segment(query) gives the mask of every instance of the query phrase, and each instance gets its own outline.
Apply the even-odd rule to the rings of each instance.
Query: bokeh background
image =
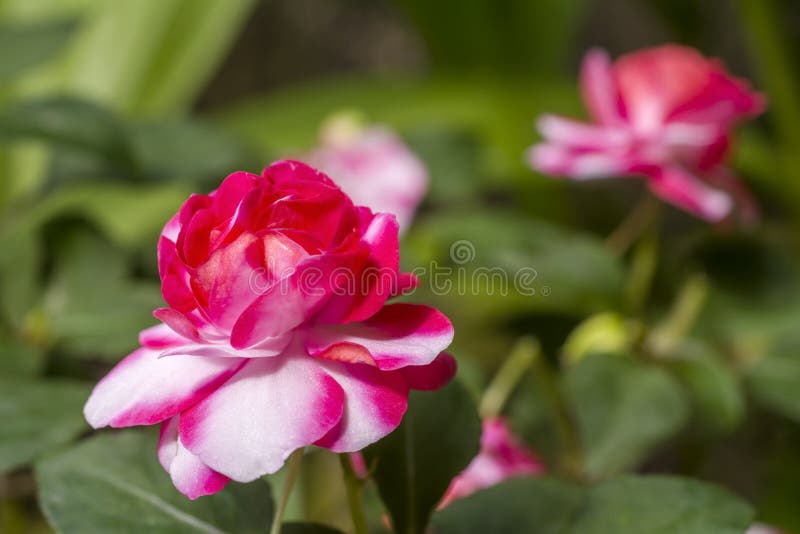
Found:
[[[154,248],[161,226],[191,191],[207,192],[232,170],[258,171],[272,160],[305,152],[316,144],[320,124],[334,113],[352,111],[396,129],[428,165],[431,189],[402,245],[405,267],[452,263],[451,243],[468,239],[476,253],[469,267],[536,268],[537,296],[500,295],[485,291],[438,295],[423,286],[412,299],[437,305],[454,320],[461,381],[477,396],[521,336],[536,336],[554,370],[566,352],[577,361],[585,352],[636,353],[633,331],[642,326],[667,329],[682,300],[699,303],[689,325],[679,325],[673,357],[645,369],[633,363],[569,367],[562,375],[597,477],[628,469],[684,474],[720,483],[754,503],[761,519],[800,533],[800,268],[797,239],[800,219],[800,4],[789,0],[0,0],[0,473],[0,532],[48,532],[35,495],[57,468],[34,476],[31,463],[64,451],[89,434],[80,410],[92,383],[137,345],[136,333],[154,322],[149,312],[161,305]],[[583,117],[576,81],[580,60],[587,47],[602,46],[614,55],[665,42],[685,43],[724,60],[732,71],[768,94],[769,112],[739,132],[732,165],[758,198],[765,216],[757,228],[713,227],[668,208],[661,228],[623,258],[611,253],[602,242],[642,195],[642,183],[631,179],[578,184],[537,175],[524,164],[523,151],[537,140],[533,119],[544,111]],[[311,460],[289,514],[347,526],[334,465],[324,458]],[[533,377],[526,377],[506,408],[516,430],[546,459],[558,456],[557,430]]]

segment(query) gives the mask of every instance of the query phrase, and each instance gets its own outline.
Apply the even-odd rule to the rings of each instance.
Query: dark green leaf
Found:
[[[688,405],[680,385],[663,370],[652,366],[637,363],[624,357],[594,355],[583,360],[578,365],[568,370],[564,377],[565,394],[576,416],[585,450],[585,468],[587,473],[594,477],[606,476],[636,465],[657,445],[678,431],[687,418]]]
[[[86,441],[73,448],[36,464],[36,474],[40,489],[40,503],[53,527],[63,534],[80,534],[91,532],[140,533],[144,532],[169,534],[186,533],[258,533],[267,531],[273,511],[272,501],[268,485],[262,479],[246,485],[232,483],[218,494],[190,501],[173,487],[169,476],[159,464],[156,455],[156,432],[130,431],[103,434]]]
[[[438,392],[413,392],[410,397],[409,408],[400,426],[393,433],[363,451],[368,465],[375,465],[373,476],[381,496],[391,516],[395,531],[405,533],[423,533],[432,511],[443,496],[453,477],[466,467],[478,452],[481,432],[481,425],[471,398],[467,392],[456,380]]]
[[[754,396],[761,404],[780,414],[800,422],[800,338],[796,334],[775,341],[775,346],[769,350],[768,355],[755,364],[748,372],[747,379],[748,385]]]
[[[61,249],[53,279],[46,293],[44,306],[50,335],[72,353],[83,356],[106,356],[116,360],[137,346],[137,336],[139,331],[155,323],[151,311],[163,304],[159,289],[154,283],[130,281],[126,270],[125,257],[116,249],[97,237],[84,233],[62,237]]]
[[[342,534],[340,530],[324,525],[313,523],[300,523],[292,522],[290,523],[283,523],[281,530],[281,534]]]
[[[82,414],[82,407],[88,397],[89,388],[84,384],[62,381],[34,381],[5,378],[0,383],[0,462],[0,472],[25,464],[51,449],[67,443],[87,427]]]
[[[31,138],[71,149],[89,153],[130,174],[136,174],[137,170],[122,125],[114,114],[94,103],[70,97],[56,97],[17,103],[4,110],[0,115],[0,139],[11,140]]]
[[[587,488],[549,479],[523,479],[513,480],[477,493],[470,497],[453,503],[434,517],[432,533],[437,534],[472,534],[642,534],[742,534],[750,525],[753,513],[748,505],[725,491],[701,482],[673,477],[627,475]]]
[[[731,365],[723,360],[705,347],[695,347],[694,349],[681,351],[671,363],[671,367],[684,382],[691,394],[704,422],[719,430],[731,430],[739,424],[745,415],[745,401],[742,387],[737,378]]]
[[[0,81],[8,81],[23,71],[40,63],[63,51],[76,27],[76,20],[56,20],[27,25],[3,25],[0,29]]]
[[[42,350],[33,346],[14,339],[5,338],[0,336],[0,376],[9,379],[15,377],[31,377],[40,373],[45,363],[45,356]]]

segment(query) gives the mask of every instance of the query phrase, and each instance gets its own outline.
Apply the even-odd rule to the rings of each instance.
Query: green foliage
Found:
[[[568,370],[563,378],[566,397],[575,415],[585,451],[584,470],[592,477],[608,476],[633,467],[645,457],[651,449],[676,433],[684,422],[688,414],[688,406],[679,384],[664,371],[656,367],[635,362],[623,357],[599,356],[588,357],[578,365]]]
[[[453,477],[466,467],[478,451],[481,428],[477,413],[469,395],[459,382],[455,381],[437,392],[413,392],[410,398],[408,410],[400,426],[389,436],[364,450],[364,454],[367,465],[374,465],[373,477],[391,517],[395,530],[404,533],[423,533],[431,513],[443,496]]]
[[[0,384],[0,428],[4,429],[0,435],[0,473],[27,463],[53,448],[66,444],[87,428],[82,415],[82,406],[88,397],[89,387],[85,384],[60,380],[36,381],[12,378],[4,373]]]
[[[628,475],[587,488],[552,479],[522,479],[512,480],[481,492],[453,504],[435,516],[433,532],[444,534],[452,532],[462,534],[491,532],[499,534],[512,533],[531,534],[670,534],[678,532],[685,534],[740,534],[749,527],[753,513],[748,505],[726,492],[694,480],[658,476],[640,477]]]
[[[263,480],[245,485],[232,483],[220,493],[191,502],[172,486],[169,476],[159,464],[155,453],[157,437],[155,433],[133,430],[96,436],[69,450],[51,457],[37,464],[36,475],[40,488],[40,503],[49,519],[57,530],[65,534],[92,532],[151,533],[249,533],[264,532],[270,522],[273,511],[269,487]]]
[[[3,24],[0,28],[0,82],[7,82],[27,70],[49,59],[63,49],[76,29],[76,21],[67,19],[20,25]]]

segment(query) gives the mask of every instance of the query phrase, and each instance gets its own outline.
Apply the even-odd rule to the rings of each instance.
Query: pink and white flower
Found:
[[[293,450],[314,444],[338,452],[355,452],[391,432],[400,422],[406,409],[409,389],[437,389],[455,374],[455,361],[443,351],[452,341],[453,329],[448,319],[436,309],[414,304],[387,304],[388,299],[416,285],[416,278],[399,271],[398,225],[394,216],[357,206],[325,175],[300,162],[284,161],[271,165],[260,176],[242,172],[232,174],[210,195],[192,195],[163,229],[158,248],[159,269],[166,306],[153,313],[163,323],[140,333],[141,347],[125,358],[96,386],[83,411],[93,428],[162,424],[157,456],[178,489],[191,498],[218,492],[229,480],[247,482],[278,470]]]
[[[470,495],[475,492],[498,484],[510,478],[539,475],[544,471],[544,467],[537,457],[513,435],[506,422],[501,418],[488,418],[483,423],[480,451],[464,471],[454,478],[439,505],[439,509],[443,508],[453,501]]]
[[[388,128],[383,126],[363,127],[354,117],[342,115],[333,118],[321,129],[320,146],[307,155],[304,159],[327,174],[359,205],[367,206],[377,212],[390,213],[396,215],[402,234],[411,224],[416,210],[426,193],[428,185],[428,173],[424,164],[399,137]]]
[[[723,165],[730,146],[732,128],[737,121],[759,115],[765,107],[765,97],[751,89],[747,82],[730,76],[719,61],[706,58],[693,49],[676,45],[665,45],[624,55],[612,63],[604,50],[592,50],[584,58],[581,75],[581,91],[592,120],[589,124],[553,115],[544,115],[538,119],[538,128],[545,140],[530,150],[528,159],[534,168],[545,173],[582,180],[624,175],[641,175],[647,178],[650,189],[663,200],[706,220],[717,221],[728,215],[736,201],[746,205],[749,201],[746,191]]]

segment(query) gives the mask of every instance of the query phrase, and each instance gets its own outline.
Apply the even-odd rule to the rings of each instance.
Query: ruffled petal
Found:
[[[266,474],[276,472],[294,450],[314,443],[330,431],[341,419],[345,401],[342,387],[314,361],[306,355],[296,353],[275,358],[261,358],[251,359],[219,389],[181,415],[180,426],[180,439],[185,446],[211,468],[237,481],[248,482]]]
[[[178,434],[179,416],[176,416],[162,424],[158,444],[158,458],[163,468],[169,473],[173,483],[178,490],[190,499],[194,500],[202,496],[209,495],[219,492],[231,479],[211,469],[185,448],[180,441]]]
[[[119,362],[95,387],[84,408],[84,414],[91,427],[98,428],[105,426],[120,427],[155,424],[174,416],[202,399],[237,371],[245,360],[233,358],[178,356],[159,359],[160,350],[140,348]]]
[[[311,330],[306,337],[306,348],[312,356],[337,361],[371,363],[383,370],[392,370],[411,365],[425,365],[431,363],[453,340],[453,327],[449,320],[438,310],[425,306],[410,304],[394,304],[383,307],[380,312],[363,322],[341,325],[319,326]]]
[[[699,217],[712,222],[720,221],[729,214],[733,206],[733,202],[730,196],[722,191],[711,188],[682,168],[676,167],[660,167],[648,172],[650,177],[649,184],[652,191],[667,202],[672,204]]]
[[[344,391],[345,403],[344,412],[338,424],[321,439],[317,441],[316,445],[338,452],[352,452],[360,450],[390,433],[399,425],[407,407],[408,387],[402,376],[397,372],[386,372],[367,365],[359,364],[351,365],[328,362],[323,365],[327,372],[337,381]]]
[[[449,353],[440,353],[431,364],[415,366],[407,366],[397,370],[404,378],[411,389],[429,391],[436,390],[446,385],[455,375],[457,371],[457,364],[455,359]]]
[[[600,49],[592,49],[585,55],[581,69],[581,90],[583,99],[593,118],[601,124],[610,125],[622,122],[619,96],[611,70],[611,61],[607,53]]]

